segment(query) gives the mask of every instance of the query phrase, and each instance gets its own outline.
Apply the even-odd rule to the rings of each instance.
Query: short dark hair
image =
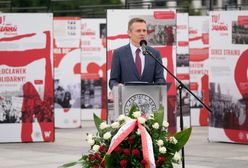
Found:
[[[138,22],[145,23],[146,25],[146,21],[144,19],[140,18],[133,18],[129,20],[128,25],[128,32],[130,30],[133,23]]]

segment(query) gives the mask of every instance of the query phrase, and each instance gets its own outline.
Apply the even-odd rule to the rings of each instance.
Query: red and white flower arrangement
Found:
[[[189,139],[191,132],[191,128],[186,129],[173,135],[168,132],[169,123],[167,121],[163,121],[164,115],[162,108],[147,118],[143,116],[141,112],[136,110],[136,107],[132,107],[128,116],[120,115],[117,121],[113,122],[112,124],[108,124],[95,115],[94,116],[95,125],[98,131],[95,135],[89,133],[86,140],[90,146],[89,154],[83,154],[79,161],[74,162],[63,165],[62,167],[70,167],[79,164],[84,168],[124,168],[128,167],[143,168],[152,168],[156,167],[163,168],[172,168],[174,163],[179,164],[182,158],[179,152]]]

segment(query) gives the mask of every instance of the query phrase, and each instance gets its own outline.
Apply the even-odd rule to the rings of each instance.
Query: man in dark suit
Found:
[[[127,82],[131,82],[135,81],[140,82],[145,82],[159,84],[165,84],[163,69],[152,57],[148,56],[144,56],[141,51],[140,41],[146,38],[147,34],[147,28],[146,21],[140,18],[134,18],[129,21],[128,26],[128,34],[130,41],[130,43],[126,45],[114,50],[113,54],[109,84],[111,89],[116,85],[121,85]],[[158,51],[151,47],[146,48],[157,58],[162,62],[160,54]]]

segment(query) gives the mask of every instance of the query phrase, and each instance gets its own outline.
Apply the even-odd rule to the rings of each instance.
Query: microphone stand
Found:
[[[151,56],[154,60],[168,72],[178,83],[179,84],[177,88],[178,88],[179,92],[179,104],[180,120],[180,128],[182,132],[184,124],[183,122],[182,105],[182,90],[185,89],[187,91],[199,101],[209,112],[212,112],[209,107],[202,102],[195,94],[191,91],[169,70],[154,56],[152,54],[147,48],[148,47],[143,47],[146,49],[142,51],[143,55],[147,55]],[[184,146],[181,150],[182,156],[182,168],[185,168],[185,164],[184,151]]]

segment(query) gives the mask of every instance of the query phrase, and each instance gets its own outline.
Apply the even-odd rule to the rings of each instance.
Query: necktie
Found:
[[[140,55],[140,50],[139,47],[136,51],[136,56],[135,61],[138,74],[139,78],[141,78],[141,59],[139,53]]]

